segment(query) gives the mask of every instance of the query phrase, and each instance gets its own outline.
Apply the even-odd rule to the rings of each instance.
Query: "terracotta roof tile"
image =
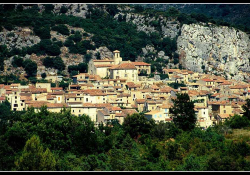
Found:
[[[231,117],[230,116],[230,114],[218,114],[219,117],[223,119]]]
[[[136,99],[136,101],[138,104],[142,104],[145,103],[146,99]]]
[[[206,78],[200,80],[203,80],[201,81],[210,82],[214,82],[214,80]]]
[[[152,65],[144,62],[143,62],[130,62],[136,66],[149,66]]]
[[[123,63],[119,65],[114,65],[108,69],[117,70],[132,69],[134,69],[136,70],[137,69],[134,64],[130,63]]]

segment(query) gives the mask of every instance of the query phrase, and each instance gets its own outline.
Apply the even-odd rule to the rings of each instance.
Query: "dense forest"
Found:
[[[174,105],[170,111],[173,115],[173,122],[156,124],[153,119],[149,120],[140,113],[136,113],[126,117],[122,126],[115,119],[106,126],[101,125],[95,126],[94,124],[86,114],[79,117],[71,114],[69,109],[64,109],[59,113],[55,113],[49,112],[45,106],[41,107],[38,112],[34,112],[34,108],[30,108],[26,111],[11,111],[10,104],[7,100],[0,105],[0,122],[1,126],[0,135],[0,170],[3,171],[107,171],[250,171],[250,162],[249,158],[250,154],[249,136],[250,124],[250,100],[247,100],[246,106],[243,107],[245,111],[242,117],[237,115],[233,116],[223,124],[217,125],[204,130],[195,125],[196,121],[194,110],[189,110],[195,106],[187,94],[180,94],[174,102]],[[242,135],[236,134],[238,130],[248,134]]]

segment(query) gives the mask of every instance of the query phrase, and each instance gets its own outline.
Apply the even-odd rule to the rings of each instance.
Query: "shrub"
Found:
[[[60,33],[63,35],[69,35],[70,33],[70,32],[67,26],[62,24],[58,24],[60,25],[55,26],[54,25],[51,29]]]

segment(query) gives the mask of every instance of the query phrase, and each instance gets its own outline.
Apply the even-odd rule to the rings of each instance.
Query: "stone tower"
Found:
[[[113,52],[113,57],[115,66],[116,65],[120,64],[122,62],[122,58],[120,56],[120,51],[116,50],[114,51]]]

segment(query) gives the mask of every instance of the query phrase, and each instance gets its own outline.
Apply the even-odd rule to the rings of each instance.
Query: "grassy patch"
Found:
[[[228,139],[230,139],[234,141],[244,140],[250,144],[250,129],[248,128],[244,129],[233,129],[232,132],[233,130],[232,134],[228,134],[224,136]]]

